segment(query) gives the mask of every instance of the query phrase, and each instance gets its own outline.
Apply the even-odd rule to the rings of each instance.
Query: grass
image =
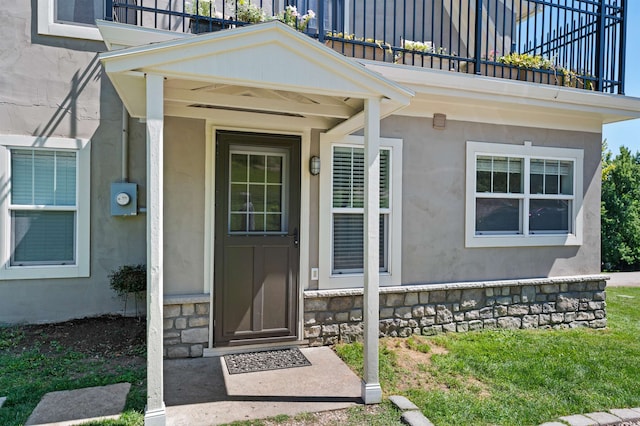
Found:
[[[23,425],[44,394],[53,391],[69,390],[125,382],[133,384],[125,407],[126,412],[120,420],[100,423],[101,425],[120,426],[142,425],[143,420],[142,412],[144,408],[146,396],[145,366],[134,368],[127,366],[114,366],[109,364],[109,359],[93,357],[67,349],[53,341],[48,345],[54,352],[42,350],[42,345],[39,340],[28,342],[20,327],[0,327],[0,394],[9,397],[0,411],[0,425],[14,426]]]
[[[410,372],[403,369],[393,348],[381,350],[381,383],[386,394],[402,393],[417,404],[428,418],[436,424],[459,425],[536,425],[553,419],[559,416],[617,408],[640,406],[640,327],[640,288],[609,288],[607,292],[608,330],[579,329],[556,331],[542,330],[494,331],[439,335],[428,340],[425,348],[419,343],[407,344],[419,353],[431,345],[444,348],[446,353],[430,355],[429,360]],[[362,364],[361,346],[353,344],[338,346],[338,354],[357,371]],[[430,378],[425,386],[404,386],[408,376],[421,376]],[[419,377],[408,383],[419,383]]]
[[[558,331],[540,330],[492,331],[440,335],[431,338],[413,337],[403,340],[402,347],[413,352],[421,360],[408,368],[401,357],[400,344],[380,346],[380,379],[386,395],[401,394],[411,398],[434,424],[461,425],[536,425],[564,415],[619,408],[640,406],[640,316],[640,288],[609,288],[607,292],[608,329],[604,330],[579,329]],[[38,341],[30,343],[20,327],[0,328],[0,395],[10,396],[0,412],[0,424],[10,426],[23,424],[42,396],[47,392],[103,385],[127,381],[133,384],[123,416],[117,420],[94,422],[92,426],[142,426],[146,384],[144,367],[110,366],[109,359],[97,358],[67,349],[54,341],[48,343],[49,351],[42,350]],[[375,410],[361,406],[351,408],[342,414],[336,425],[399,425],[399,413],[386,401]],[[316,424],[315,414],[304,414],[296,417],[280,416],[270,419],[235,423],[233,425]],[[362,374],[362,344],[355,343],[336,347],[337,352],[357,373]]]

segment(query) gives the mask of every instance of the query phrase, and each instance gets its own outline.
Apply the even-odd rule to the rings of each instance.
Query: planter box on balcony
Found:
[[[230,28],[229,24],[224,25],[219,22],[211,20],[207,18],[201,18],[197,19],[191,18],[189,26],[191,33],[196,34],[212,32]]]
[[[401,64],[418,66],[426,68],[439,69],[449,71],[462,71],[463,66],[466,71],[467,61],[461,61],[421,54],[416,52],[406,52],[399,56],[395,63]]]
[[[327,40],[324,44],[337,52],[349,57],[388,62],[393,62],[393,53],[382,47],[357,44],[346,41]]]
[[[485,76],[516,80],[551,85],[564,86],[563,74],[559,73],[548,72],[539,70],[519,68],[507,66],[498,66],[490,64],[481,64],[481,75]],[[475,71],[475,64],[471,63],[465,63],[460,65],[460,72],[468,72],[473,74]],[[567,87],[575,87],[584,88],[583,80],[579,80],[582,86],[577,86],[573,81],[572,84],[567,84]]]

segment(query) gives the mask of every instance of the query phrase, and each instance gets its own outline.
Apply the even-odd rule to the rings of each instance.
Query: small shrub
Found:
[[[146,265],[140,264],[138,265],[123,265],[118,269],[111,272],[109,276],[111,288],[121,296],[125,296],[129,293],[137,293],[146,291],[146,280],[147,276],[146,271]]]
[[[109,274],[110,286],[124,301],[124,313],[126,314],[127,301],[129,294],[133,294],[135,299],[136,311],[139,318],[138,302],[142,300],[146,291],[147,283],[147,276],[146,265],[140,264],[138,265],[123,265],[118,269],[113,271]]]

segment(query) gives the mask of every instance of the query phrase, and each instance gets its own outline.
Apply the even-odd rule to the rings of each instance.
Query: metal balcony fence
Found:
[[[347,56],[399,64],[566,86],[624,95],[626,0],[210,0],[106,0],[106,19],[135,25],[176,31],[197,33],[222,30],[277,18]]]

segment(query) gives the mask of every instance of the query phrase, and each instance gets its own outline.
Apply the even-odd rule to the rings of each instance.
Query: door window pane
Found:
[[[249,201],[251,204],[251,210],[258,212],[265,212],[265,185],[260,185],[250,184],[249,187]]]
[[[247,168],[248,160],[248,155],[244,154],[231,154],[231,181],[235,183],[236,182],[248,182],[248,178],[247,174],[248,170]]]
[[[267,183],[282,183],[282,157],[270,156],[267,159]]]
[[[265,157],[262,155],[250,155],[249,181],[254,182],[265,183]]]
[[[282,229],[282,214],[267,214],[266,217],[266,225],[265,230],[268,231],[281,231]]]
[[[521,205],[520,200],[512,199],[476,198],[476,233],[481,234],[487,232],[500,232],[517,234],[521,232],[520,213]]]
[[[285,154],[231,152],[231,156],[229,176],[231,180],[229,190],[229,232],[285,232],[284,213],[284,201],[283,192],[285,187],[284,176]]]
[[[267,187],[266,211],[272,213],[277,212],[281,212],[282,204],[282,200],[281,196],[282,186],[277,186],[271,185]]]

